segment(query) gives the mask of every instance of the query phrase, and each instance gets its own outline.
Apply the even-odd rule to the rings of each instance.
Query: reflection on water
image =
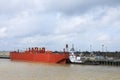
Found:
[[[11,61],[8,59],[0,59],[0,80],[120,80],[120,67],[110,66],[103,66],[87,65],[83,65],[67,64],[63,65],[59,64],[40,63],[24,62]]]

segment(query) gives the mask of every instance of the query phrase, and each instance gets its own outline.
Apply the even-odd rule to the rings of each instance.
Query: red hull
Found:
[[[38,50],[38,48],[33,49],[33,47],[31,51],[29,48],[29,51],[21,52],[17,51],[19,52],[10,52],[10,59],[12,60],[27,61],[39,62],[52,63],[60,63],[65,64],[67,59],[68,59],[68,52],[56,53],[54,53],[50,51],[45,51],[45,48],[41,49],[43,50]]]

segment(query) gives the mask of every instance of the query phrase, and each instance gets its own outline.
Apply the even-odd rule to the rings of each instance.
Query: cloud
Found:
[[[0,38],[2,38],[6,36],[6,29],[7,28],[3,27],[1,28],[0,29]]]
[[[42,13],[51,12],[59,12],[67,15],[71,15],[72,13],[72,15],[77,14],[84,13],[90,10],[90,9],[102,6],[104,7],[105,6],[112,7],[119,6],[120,1],[118,0],[89,0],[91,1],[87,0],[78,0],[80,1],[76,0],[56,0],[58,1],[54,0],[46,0],[48,1],[42,0],[33,0],[35,1],[29,0],[4,0],[5,1],[0,0],[0,14],[5,14],[10,16],[13,15],[19,14],[19,12],[24,11],[30,10],[36,13],[36,12],[39,13],[44,12]]]
[[[36,14],[31,14],[31,13],[26,11],[25,13],[25,11],[20,13],[14,17],[10,19],[6,19],[8,20],[4,21],[4,24],[1,25],[4,25],[7,29],[6,33],[8,36],[9,37],[24,36],[37,34],[46,35],[52,33],[53,33],[54,28],[56,24],[55,23],[56,19],[57,21],[57,17],[52,14],[38,14],[34,15]],[[50,29],[49,27],[50,25]]]
[[[78,47],[77,50],[80,49],[85,50],[89,50],[89,46],[90,44],[95,45],[95,50],[99,50],[99,47],[96,47],[99,45],[104,44],[103,43],[110,46],[111,45],[115,46],[115,48],[109,48],[112,50],[119,50],[118,45],[120,38],[118,37],[120,33],[119,31],[120,29],[120,5],[119,7],[120,1],[118,0],[102,0],[98,1],[94,0],[88,1],[90,0],[58,0],[60,1],[52,0],[46,0],[48,1],[42,0],[33,0],[35,1],[29,0],[14,0],[8,1],[10,0],[3,0],[5,1],[0,0],[0,41],[2,49],[2,50],[5,49],[5,51],[8,45],[12,46],[7,50],[16,49],[29,47],[36,46],[45,46],[49,49],[55,50],[59,50],[63,48],[66,43],[73,44],[73,43]]]
[[[11,16],[11,15],[15,16],[13,15],[19,14],[19,12],[30,10],[34,11],[38,10],[36,11],[43,11],[44,9],[43,4],[44,6],[43,1],[44,0],[33,0],[35,1],[29,0],[9,0],[11,1],[7,0],[3,0],[5,1],[0,0],[0,12],[1,10],[0,14],[3,14]]]
[[[101,7],[101,6],[106,7],[107,6],[108,7],[112,7],[119,6],[120,1],[118,0],[99,0],[101,1],[97,0],[78,0],[80,1],[76,0],[65,0],[67,1],[63,0],[58,1],[54,0],[50,1],[52,0],[47,1],[50,3],[48,4],[47,5],[47,10],[51,11],[60,12],[67,15],[82,14],[92,9],[92,8]]]
[[[86,21],[86,19],[84,19],[80,16],[77,16],[75,17],[65,19],[67,18],[61,18],[59,22],[58,23],[56,30],[56,33],[70,33],[75,31],[78,32],[83,31],[81,30],[85,28],[82,26]]]
[[[107,42],[109,42],[110,38],[110,36],[105,34],[100,34],[98,37],[98,41],[102,41],[102,43]]]

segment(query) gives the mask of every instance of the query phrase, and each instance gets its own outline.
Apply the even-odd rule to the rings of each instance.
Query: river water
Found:
[[[0,80],[120,80],[120,67],[110,66],[93,65],[88,65],[72,64],[57,64],[41,63],[25,62],[11,61],[8,59],[0,59]]]

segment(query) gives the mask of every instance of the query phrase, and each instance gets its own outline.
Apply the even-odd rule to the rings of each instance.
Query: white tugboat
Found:
[[[84,60],[86,60],[79,55],[77,55],[75,54],[74,45],[72,45],[72,47],[70,51],[69,58],[70,62],[73,63],[82,63],[80,64],[84,63]]]

